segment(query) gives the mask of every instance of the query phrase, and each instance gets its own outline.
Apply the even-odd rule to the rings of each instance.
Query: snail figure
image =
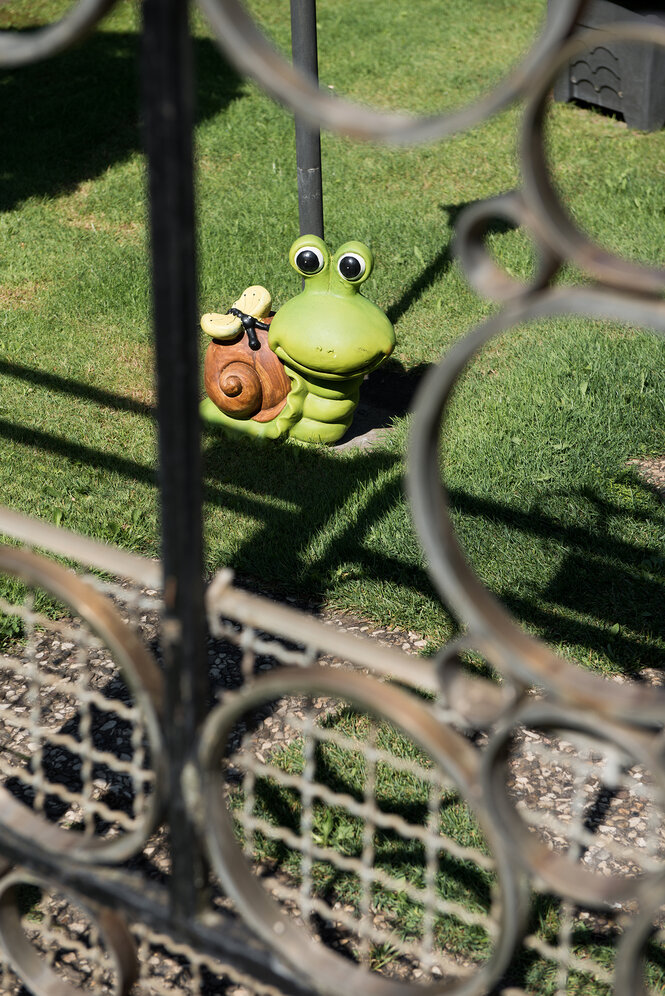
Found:
[[[372,271],[374,257],[362,242],[346,242],[332,257],[323,241],[315,236],[302,236],[293,243],[289,255],[290,264],[305,281],[304,290],[271,315],[271,297],[266,289],[257,285],[247,288],[226,315],[206,314],[201,320],[202,329],[212,338],[205,357],[205,386],[208,397],[201,403],[201,416],[210,423],[257,437],[280,439],[287,437],[310,443],[333,443],[342,437],[351,424],[364,377],[388,357],[396,346],[393,326],[380,308],[361,295],[360,288]]]

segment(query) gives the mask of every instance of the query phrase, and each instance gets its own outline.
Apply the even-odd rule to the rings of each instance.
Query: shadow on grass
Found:
[[[246,439],[230,440],[209,431],[203,441],[206,472],[202,494],[210,506],[255,519],[259,523],[250,540],[239,539],[229,565],[268,592],[297,595],[313,606],[325,602],[336,585],[373,583],[392,586],[409,598],[436,604],[437,597],[422,561],[418,541],[408,525],[408,511],[405,507],[403,535],[394,538],[388,525],[384,543],[369,538],[381,520],[394,521],[395,507],[404,503],[402,455],[395,449],[379,448],[342,455],[322,449],[283,445],[257,445]],[[622,507],[590,490],[571,491],[565,496],[571,507],[587,510],[587,524],[573,514],[564,519],[540,509],[529,510],[455,489],[450,496],[454,513],[466,519],[465,530],[477,529],[479,535],[498,524],[539,543],[550,541],[566,551],[557,572],[543,580],[541,590],[519,591],[509,583],[499,596],[518,619],[551,643],[564,643],[608,656],[627,673],[638,673],[643,667],[664,667],[665,626],[661,617],[664,561],[660,547],[623,539],[629,532],[616,523],[649,521],[650,512]],[[155,488],[157,481],[156,467],[70,440],[39,427],[25,426],[0,418],[0,438],[32,449],[51,453],[74,464],[97,467]],[[109,392],[27,367],[4,364],[0,372],[49,389],[146,416],[151,408]],[[397,364],[386,368],[387,393],[380,395],[386,405],[396,383],[404,391],[395,413],[406,403],[415,383]],[[649,487],[634,475],[633,483],[652,499]]]
[[[629,510],[594,493],[591,489],[584,488],[564,496],[578,508],[586,507],[594,521],[593,528],[575,524],[574,517],[565,522],[542,511],[527,512],[504,503],[478,498],[458,489],[450,494],[452,508],[463,515],[506,525],[524,535],[565,547],[566,552],[556,573],[544,581],[537,598],[523,596],[511,590],[499,593],[503,602],[518,619],[535,629],[545,642],[572,644],[611,658],[626,673],[635,676],[645,667],[665,668],[665,655],[661,647],[665,638],[665,622],[660,608],[665,592],[664,559],[659,546],[647,547],[618,538],[612,531],[610,522],[620,520],[638,522],[650,521],[650,513],[637,509]],[[634,486],[650,496],[649,484],[634,476]]]
[[[392,419],[405,416],[411,409],[414,397],[422,379],[433,364],[421,363],[414,367],[406,368],[397,358],[391,357],[369,375],[362,386],[361,397],[361,404],[371,406],[378,414],[385,415],[385,424],[389,424]]]
[[[313,605],[325,600],[326,589],[342,569],[344,579],[391,582],[419,594],[426,591],[431,598],[435,595],[420,561],[415,538],[410,556],[402,557],[387,550],[375,551],[364,540],[371,528],[403,500],[402,463],[400,455],[380,449],[354,453],[348,460],[313,447],[257,445],[245,440],[227,440],[213,437],[205,452],[207,501],[261,520],[260,533],[240,545],[234,564],[239,572],[283,592],[303,594]],[[225,496],[219,501],[220,490]]]
[[[404,292],[401,297],[390,306],[386,312],[390,320],[394,324],[449,270],[454,260],[453,241],[452,236]],[[448,226],[453,230],[459,217],[468,207],[479,201],[469,201],[456,204],[448,204],[440,205],[441,210],[446,214]],[[501,218],[497,218],[487,226],[487,235],[504,233],[513,230],[516,226]]]
[[[234,566],[244,575],[305,593],[312,602],[325,599],[327,587],[342,564],[351,580],[371,579],[409,589],[428,598],[437,598],[420,558],[415,535],[411,545],[396,544],[395,551],[365,542],[369,532],[403,500],[402,461],[398,453],[378,450],[358,454],[349,462],[315,449],[288,447],[256,447],[217,439],[208,447],[206,457],[208,480],[207,498],[215,503],[215,487],[233,486],[234,492],[223,499],[227,507],[261,519],[260,533],[238,549]],[[621,539],[611,532],[607,521],[648,519],[648,513],[626,509],[587,490],[569,492],[568,500],[593,512],[594,526],[578,525],[574,516],[566,522],[543,511],[528,512],[496,500],[482,499],[456,489],[450,496],[454,511],[477,521],[479,533],[490,523],[504,524],[537,541],[555,541],[567,551],[556,574],[545,582],[537,594],[526,597],[509,589],[500,596],[521,621],[538,630],[546,641],[578,644],[613,658],[630,672],[645,666],[664,666],[663,654],[654,646],[647,650],[643,634],[648,631],[652,639],[665,639],[665,625],[659,615],[663,594],[662,572],[649,566],[660,558],[661,551]],[[316,562],[306,563],[313,534],[331,529],[331,542],[319,546]],[[354,494],[365,495],[365,500],[354,504]],[[372,490],[372,484],[381,476],[384,483]]]
[[[154,406],[104,389],[20,364],[0,359],[0,375],[6,376],[53,391],[88,401],[120,411],[128,411],[138,415],[152,416],[157,413]]]
[[[0,156],[0,211],[7,211],[31,196],[52,196],[74,190],[81,182],[98,176],[142,147],[139,125],[139,37],[132,33],[97,32],[82,46],[68,51],[56,58],[13,71],[0,72],[0,111],[2,152]],[[196,106],[199,120],[213,116],[238,96],[240,79],[224,60],[213,42],[206,39],[193,39],[197,72]]]
[[[545,960],[536,950],[520,947],[512,961],[508,972],[488,996],[499,996],[510,987],[547,996],[557,996],[561,991],[558,984],[558,965],[552,960]],[[614,913],[591,913],[587,924],[576,919],[570,937],[571,953],[582,959],[591,958],[608,968],[614,964],[617,944],[621,931],[616,922]],[[526,933],[541,937],[544,942],[556,948],[559,942],[559,931],[561,927],[561,901],[554,896],[534,893],[532,897],[530,920]],[[593,996],[603,996],[610,991],[610,987],[593,979],[593,975],[571,970],[569,983],[571,992]],[[657,964],[662,976],[663,961],[657,959]]]

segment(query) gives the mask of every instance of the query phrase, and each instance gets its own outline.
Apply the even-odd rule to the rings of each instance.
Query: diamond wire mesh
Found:
[[[228,782],[227,799],[248,864],[288,917],[314,942],[384,978],[421,985],[467,978],[488,956],[501,914],[491,890],[496,877],[486,841],[457,788],[426,754],[393,726],[337,696],[291,695],[265,703],[235,727],[223,764]],[[135,760],[145,748],[116,666],[95,636],[71,614],[57,620],[54,602],[44,608],[38,594],[1,606],[25,625],[24,633],[0,659],[5,689],[0,767],[6,779],[21,778],[25,804],[65,827],[76,817],[78,834],[115,835],[136,818],[133,807],[113,809],[114,824],[107,818],[109,782],[127,787],[135,803],[150,787],[149,770]],[[525,729],[516,734],[509,757],[508,796],[537,839],[602,876],[627,878],[661,867],[663,844],[662,811],[655,797],[652,774],[611,743],[565,730]],[[611,993],[616,947],[638,906],[633,900],[595,911],[559,899],[533,875],[532,915],[506,979],[505,993]],[[223,701],[234,698],[227,685],[251,684],[286,663],[306,670],[321,660],[330,670],[370,670],[295,639],[293,632],[260,631],[234,618],[216,619],[210,646],[210,669]],[[142,967],[135,993],[240,993],[262,989],[202,953],[134,925]],[[48,902],[46,916],[26,921],[28,932],[45,950],[56,949],[50,961],[71,978],[74,951],[81,991],[113,991],[108,965],[76,947],[94,939],[89,927],[62,942],[74,918]],[[125,592],[121,610],[155,640],[158,601],[152,593],[103,584],[110,598]],[[659,929],[648,943],[645,973],[653,993],[662,991],[665,931]],[[94,736],[111,714],[134,726],[133,739],[121,724],[114,748],[100,751]],[[162,835],[150,838],[142,855],[168,875],[168,855]],[[51,751],[64,751],[78,779],[74,786],[57,782]],[[491,731],[470,731],[467,717],[458,723],[481,755]],[[424,694],[423,703],[450,717],[451,704]],[[3,991],[19,992],[6,964]],[[130,743],[138,749],[129,762],[120,757]],[[227,911],[235,904],[220,895],[215,901]],[[113,698],[99,691],[115,680]],[[331,630],[321,626],[321,647]],[[405,865],[397,861],[405,850],[411,854]],[[61,731],[77,715],[78,726]],[[102,765],[105,777],[94,780]]]
[[[492,876],[492,859],[481,839],[469,847],[445,832],[440,809],[450,796],[450,780],[436,778],[424,757],[406,762],[399,752],[378,749],[372,741],[378,725],[358,713],[349,736],[349,707],[342,701],[291,696],[260,709],[232,734],[225,761],[231,806],[247,860],[283,909],[320,943],[330,945],[388,977],[423,982],[452,976],[482,962],[477,944],[467,938],[451,958],[442,939],[441,920],[483,929],[487,942],[497,933],[489,904],[480,912],[467,897],[464,911],[440,895],[451,887],[441,876],[442,854],[485,875]],[[662,870],[663,810],[652,773],[611,741],[565,729],[522,729],[515,735],[508,760],[507,795],[526,827],[541,843],[607,880],[625,882]],[[617,947],[639,906],[637,899],[587,906],[561,898],[535,873],[531,875],[531,914],[505,981],[505,993],[602,994],[612,992]],[[242,649],[245,678],[266,667],[266,653],[276,662],[310,667],[318,658],[333,668],[341,663],[313,645],[300,645],[228,619],[215,621],[216,632]],[[419,819],[409,822],[376,797],[376,766],[384,765],[390,777],[409,775],[421,783]],[[393,871],[386,875],[377,856],[377,832],[419,845],[418,872],[397,880]],[[663,932],[651,938],[645,970],[649,993],[662,991]],[[493,730],[471,730],[467,717],[456,716],[450,703],[439,697],[431,706],[468,735],[482,754]],[[324,771],[325,749],[340,751],[337,774]],[[349,789],[349,774],[357,758],[362,760],[365,776]],[[419,923],[407,939],[405,906]],[[404,907],[389,902],[401,891]],[[333,781],[343,773],[342,792]],[[252,616],[262,618],[259,605]]]
[[[0,599],[0,610],[5,632],[14,630],[15,640],[0,658],[0,783],[4,792],[61,830],[79,833],[84,839],[101,838],[106,841],[140,829],[145,818],[146,800],[153,789],[154,775],[141,711],[136,706],[125,679],[110,651],[82,619],[42,589],[23,590],[13,582],[14,596]],[[133,610],[146,604],[135,592],[130,595]]]
[[[94,923],[86,912],[63,896],[26,884],[21,891],[22,928],[38,955],[61,982],[73,987],[72,991],[102,996],[117,993],[118,975]],[[131,989],[132,996],[255,996],[288,996],[282,990],[263,985],[234,968],[166,935],[155,931],[140,923],[132,923],[130,927],[138,955],[138,976]],[[4,959],[0,958],[0,991],[8,996],[24,996],[31,992]]]

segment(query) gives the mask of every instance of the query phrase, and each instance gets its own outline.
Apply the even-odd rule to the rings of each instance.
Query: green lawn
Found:
[[[0,76],[3,137],[0,171],[0,433],[0,503],[149,555],[159,551],[154,402],[145,219],[145,174],[137,123],[137,4],[124,0],[88,43],[50,62]],[[451,254],[452,225],[464,205],[518,185],[516,150],[519,106],[460,137],[419,149],[389,149],[323,136],[326,237],[333,248],[355,237],[372,245],[377,265],[365,292],[388,312],[397,329],[395,357],[365,385],[395,416],[392,436],[371,453],[338,453],[289,445],[259,447],[204,432],[206,560],[210,572],[225,564],[268,590],[296,595],[418,631],[434,643],[450,636],[456,626],[432,591],[402,492],[408,399],[425,368],[494,307],[474,296]],[[446,474],[463,543],[480,575],[530,629],[575,659],[604,671],[635,671],[663,663],[663,506],[626,465],[628,458],[665,453],[665,365],[661,343],[644,331],[570,318],[520,328],[487,348],[468,372],[455,401],[447,429]],[[196,139],[201,311],[225,310],[249,282],[265,283],[278,306],[300,289],[286,256],[298,229],[292,119],[224,64],[200,15],[194,17],[198,112]],[[384,0],[360,6],[347,0],[319,0],[321,83],[360,99],[417,111],[458,106],[496,82],[533,37],[544,14],[545,0],[450,1],[415,0],[407,7]],[[617,120],[570,106],[553,108],[549,141],[557,179],[578,219],[604,244],[631,257],[663,259],[665,134],[632,134]],[[526,275],[533,263],[529,241],[520,231],[493,234],[492,250],[514,275]],[[62,0],[41,0],[31,4],[9,2],[0,9],[0,27],[37,25],[68,5]],[[288,47],[288,3],[256,0],[251,5],[279,46]],[[560,279],[573,283],[584,278],[570,266]]]

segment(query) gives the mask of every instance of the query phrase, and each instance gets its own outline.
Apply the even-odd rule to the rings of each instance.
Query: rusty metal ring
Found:
[[[0,31],[0,68],[17,68],[59,54],[84,38],[113,6],[117,0],[79,0],[78,4],[67,14],[55,23],[25,34],[14,31]]]
[[[531,216],[525,205],[521,191],[516,190],[471,205],[462,212],[455,226],[454,252],[459,259],[468,281],[481,296],[494,300],[505,301],[545,287],[558,270],[561,260],[546,243],[536,240],[537,266],[532,280],[528,283],[515,279],[494,261],[487,249],[485,238],[492,223],[498,219],[504,219],[516,227],[523,227],[530,233],[532,229]]]
[[[163,678],[156,664],[137,635],[125,623],[110,601],[62,566],[26,550],[0,545],[0,573],[12,576],[29,586],[41,588],[72,609],[104,643],[111,653],[125,680],[143,719],[155,778],[153,791],[146,799],[143,819],[137,828],[106,841],[103,837],[86,837],[51,824],[30,809],[0,785],[0,824],[22,841],[29,840],[31,849],[36,853],[65,854],[74,859],[86,863],[124,861],[138,851],[156,823],[159,814],[165,781],[165,761],[159,717],[163,702]]]
[[[507,791],[509,781],[508,754],[513,738],[520,728],[544,730],[570,730],[584,735],[599,743],[617,746],[635,763],[645,765],[654,780],[654,797],[665,818],[665,772],[659,754],[654,750],[655,738],[587,711],[583,712],[545,702],[528,703],[499,728],[491,738],[483,754],[482,775],[484,799],[502,835],[510,844],[514,859],[556,894],[585,906],[607,909],[607,905],[634,899],[645,888],[658,883],[661,889],[665,880],[665,868],[640,876],[603,875],[554,851],[529,830],[527,824],[520,816]]]
[[[433,996],[481,996],[498,980],[513,954],[528,907],[526,880],[508,859],[508,848],[490,820],[485,819],[478,781],[478,754],[461,736],[440,722],[419,700],[398,688],[357,673],[318,668],[282,668],[264,675],[209,714],[200,739],[196,796],[190,799],[214,869],[248,924],[301,974],[305,973],[320,992],[334,996],[342,992],[362,992],[368,996],[415,996],[420,992]],[[292,694],[335,695],[387,721],[414,741],[451,777],[477,817],[495,860],[501,909],[499,933],[493,955],[471,979],[451,986],[438,983],[426,988],[370,974],[317,943],[283,913],[253,873],[234,832],[233,819],[225,800],[225,783],[220,764],[230,735],[240,718],[258,705]]]
[[[123,918],[116,912],[70,894],[57,885],[19,868],[0,881],[0,942],[11,968],[36,996],[81,996],[81,989],[69,983],[56,973],[25,933],[21,924],[19,888],[24,885],[36,886],[44,892],[61,895],[83,912],[95,925],[112,965],[114,981],[112,996],[125,996],[138,977],[139,967],[135,943]]]
[[[480,637],[474,637],[471,633],[454,639],[441,648],[433,661],[438,683],[444,703],[475,729],[485,729],[491,727],[515,707],[525,694],[527,686],[507,676],[502,686],[481,676],[471,676],[461,663],[460,655],[466,652],[477,653],[488,661],[491,650]]]
[[[199,0],[199,4],[207,16],[217,39],[229,61],[243,74],[252,77],[275,99],[315,126],[346,134],[357,139],[391,142],[397,144],[431,141],[474,126],[529,92],[542,70],[542,61],[568,37],[584,0],[559,0],[550,10],[548,21],[542,33],[522,62],[501,84],[473,105],[449,114],[419,117],[383,112],[351,103],[321,91],[313,80],[296,69],[273,48],[239,0]]]
[[[624,259],[601,248],[578,228],[565,208],[553,184],[548,167],[545,137],[545,122],[551,88],[562,68],[576,55],[607,41],[640,42],[665,47],[665,28],[656,23],[638,24],[625,22],[618,26],[593,29],[578,35],[555,54],[535,84],[535,88],[524,114],[522,136],[522,167],[524,183],[523,193],[527,205],[533,216],[537,236],[561,257],[573,260],[588,273],[609,286],[634,292],[639,291],[649,294],[660,294],[665,288],[665,269]]]
[[[477,353],[489,340],[520,324],[544,317],[577,315],[643,325],[665,336],[665,303],[596,287],[561,287],[534,294],[521,301],[508,303],[503,311],[477,327],[451,348],[443,361],[428,372],[415,398],[410,436],[407,483],[414,522],[429,564],[429,573],[441,597],[462,623],[485,642],[489,662],[503,673],[525,683],[543,686],[565,702],[635,723],[660,723],[665,712],[665,693],[659,689],[616,684],[586,671],[556,655],[541,641],[526,633],[499,600],[485,588],[466,560],[457,539],[440,470],[442,417],[459,377]]]

